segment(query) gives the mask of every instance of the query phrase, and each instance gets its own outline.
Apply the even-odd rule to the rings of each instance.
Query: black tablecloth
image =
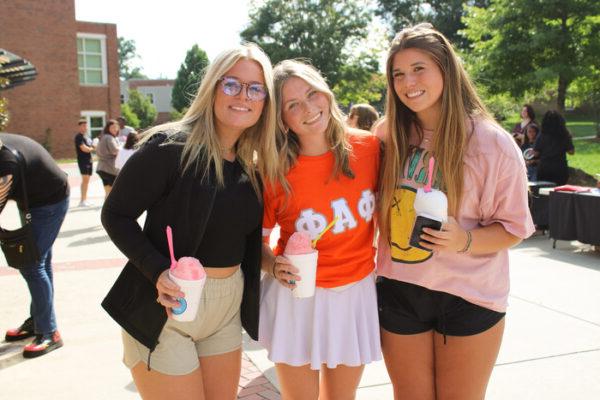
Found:
[[[549,198],[549,233],[551,238],[557,240],[576,240],[583,243],[595,245],[600,245],[600,196],[583,193],[561,192],[557,192],[551,191]]]
[[[533,221],[537,229],[548,230],[549,222],[549,197],[546,195],[539,195],[540,188],[555,187],[555,183],[543,181],[528,182],[530,191],[529,194],[529,206]]]

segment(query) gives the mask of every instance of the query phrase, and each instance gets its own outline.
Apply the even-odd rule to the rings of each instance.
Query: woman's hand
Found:
[[[157,302],[164,306],[166,310],[168,317],[171,318],[172,317],[172,313],[171,309],[174,308],[179,307],[179,303],[176,298],[182,298],[186,295],[181,291],[179,286],[172,281],[169,277],[169,268],[160,274],[157,280],[156,286],[158,293]]]
[[[420,245],[423,247],[433,251],[449,251],[458,252],[464,249],[467,243],[468,239],[467,231],[460,227],[457,222],[453,217],[449,217],[447,222],[443,224],[441,230],[437,230],[429,228],[423,228],[423,234],[421,234],[421,238]],[[428,244],[422,240],[425,240],[433,244]]]
[[[292,265],[288,259],[283,256],[276,256],[273,268],[273,273],[274,277],[278,280],[280,284],[290,289],[294,289],[296,286],[295,282],[301,280],[300,276],[295,274],[299,272],[297,268]]]

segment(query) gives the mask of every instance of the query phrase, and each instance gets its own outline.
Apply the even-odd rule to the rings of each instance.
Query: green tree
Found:
[[[205,69],[209,63],[208,58],[204,50],[200,49],[196,43],[187,53],[184,61],[181,65],[176,78],[172,92],[172,104],[175,109],[180,112],[185,108],[189,106],[196,92],[202,78]]]
[[[129,99],[127,103],[131,111],[136,115],[139,120],[139,127],[144,129],[152,125],[156,119],[157,113],[156,109],[147,97],[138,91],[134,89],[129,91]]]
[[[342,65],[356,63],[356,48],[366,39],[368,32],[367,28],[372,16],[372,12],[365,0],[297,0],[293,1],[279,0],[267,0],[260,6],[250,11],[250,23],[240,34],[243,40],[256,43],[264,49],[274,64],[284,59],[301,58],[307,59],[324,74],[332,88],[342,79]]]
[[[596,0],[491,0],[489,8],[467,7],[467,14],[464,20],[466,26],[464,33],[473,44],[468,60],[472,65],[476,79],[493,93],[509,92],[513,97],[519,97],[528,92],[542,89],[547,82],[554,82],[557,109],[564,112],[565,100],[569,86],[578,77],[590,76],[593,65],[600,65],[600,3]]]
[[[135,40],[128,40],[122,37],[117,37],[118,44],[119,66],[119,74],[121,78],[125,80],[132,79],[147,79],[147,76],[142,73],[142,68],[135,66],[131,66],[131,62],[135,59],[139,57],[136,50]]]
[[[128,125],[136,129],[140,129],[140,120],[137,115],[133,112],[129,104],[126,103],[121,105],[121,116],[125,119],[126,123],[126,125]]]
[[[458,32],[465,27],[461,20],[464,13],[464,6],[468,5],[481,7],[485,7],[489,4],[490,0],[471,0],[467,1],[461,0],[377,0],[377,7],[376,14],[382,18],[388,25],[391,30],[392,34],[399,32],[402,28],[422,22],[429,22],[459,48],[467,48],[470,44],[467,38],[463,36]]]

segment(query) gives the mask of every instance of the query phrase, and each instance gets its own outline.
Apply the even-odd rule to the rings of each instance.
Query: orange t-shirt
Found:
[[[317,243],[316,248],[319,252],[316,282],[317,287],[329,288],[336,287],[359,281],[373,271],[375,252],[373,245],[375,206],[375,195],[377,188],[380,141],[374,136],[350,135],[352,150],[350,158],[350,167],[355,175],[354,180],[342,174],[333,179],[334,157],[332,151],[318,156],[299,156],[295,165],[291,168],[286,176],[291,188],[291,193],[287,198],[280,184],[266,186],[264,192],[264,208],[263,235],[268,237],[277,223],[281,229],[280,237],[274,251],[276,255],[282,254],[288,239],[294,231],[306,231],[313,240],[337,216],[337,221],[332,228],[323,235]]]

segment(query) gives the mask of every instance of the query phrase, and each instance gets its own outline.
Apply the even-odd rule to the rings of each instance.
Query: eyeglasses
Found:
[[[231,77],[223,77],[217,82],[220,82],[223,93],[229,96],[236,96],[241,93],[244,86],[246,87],[246,95],[250,100],[255,101],[260,101],[264,99],[267,95],[267,91],[264,85],[257,83],[244,83],[240,82],[237,78]]]

